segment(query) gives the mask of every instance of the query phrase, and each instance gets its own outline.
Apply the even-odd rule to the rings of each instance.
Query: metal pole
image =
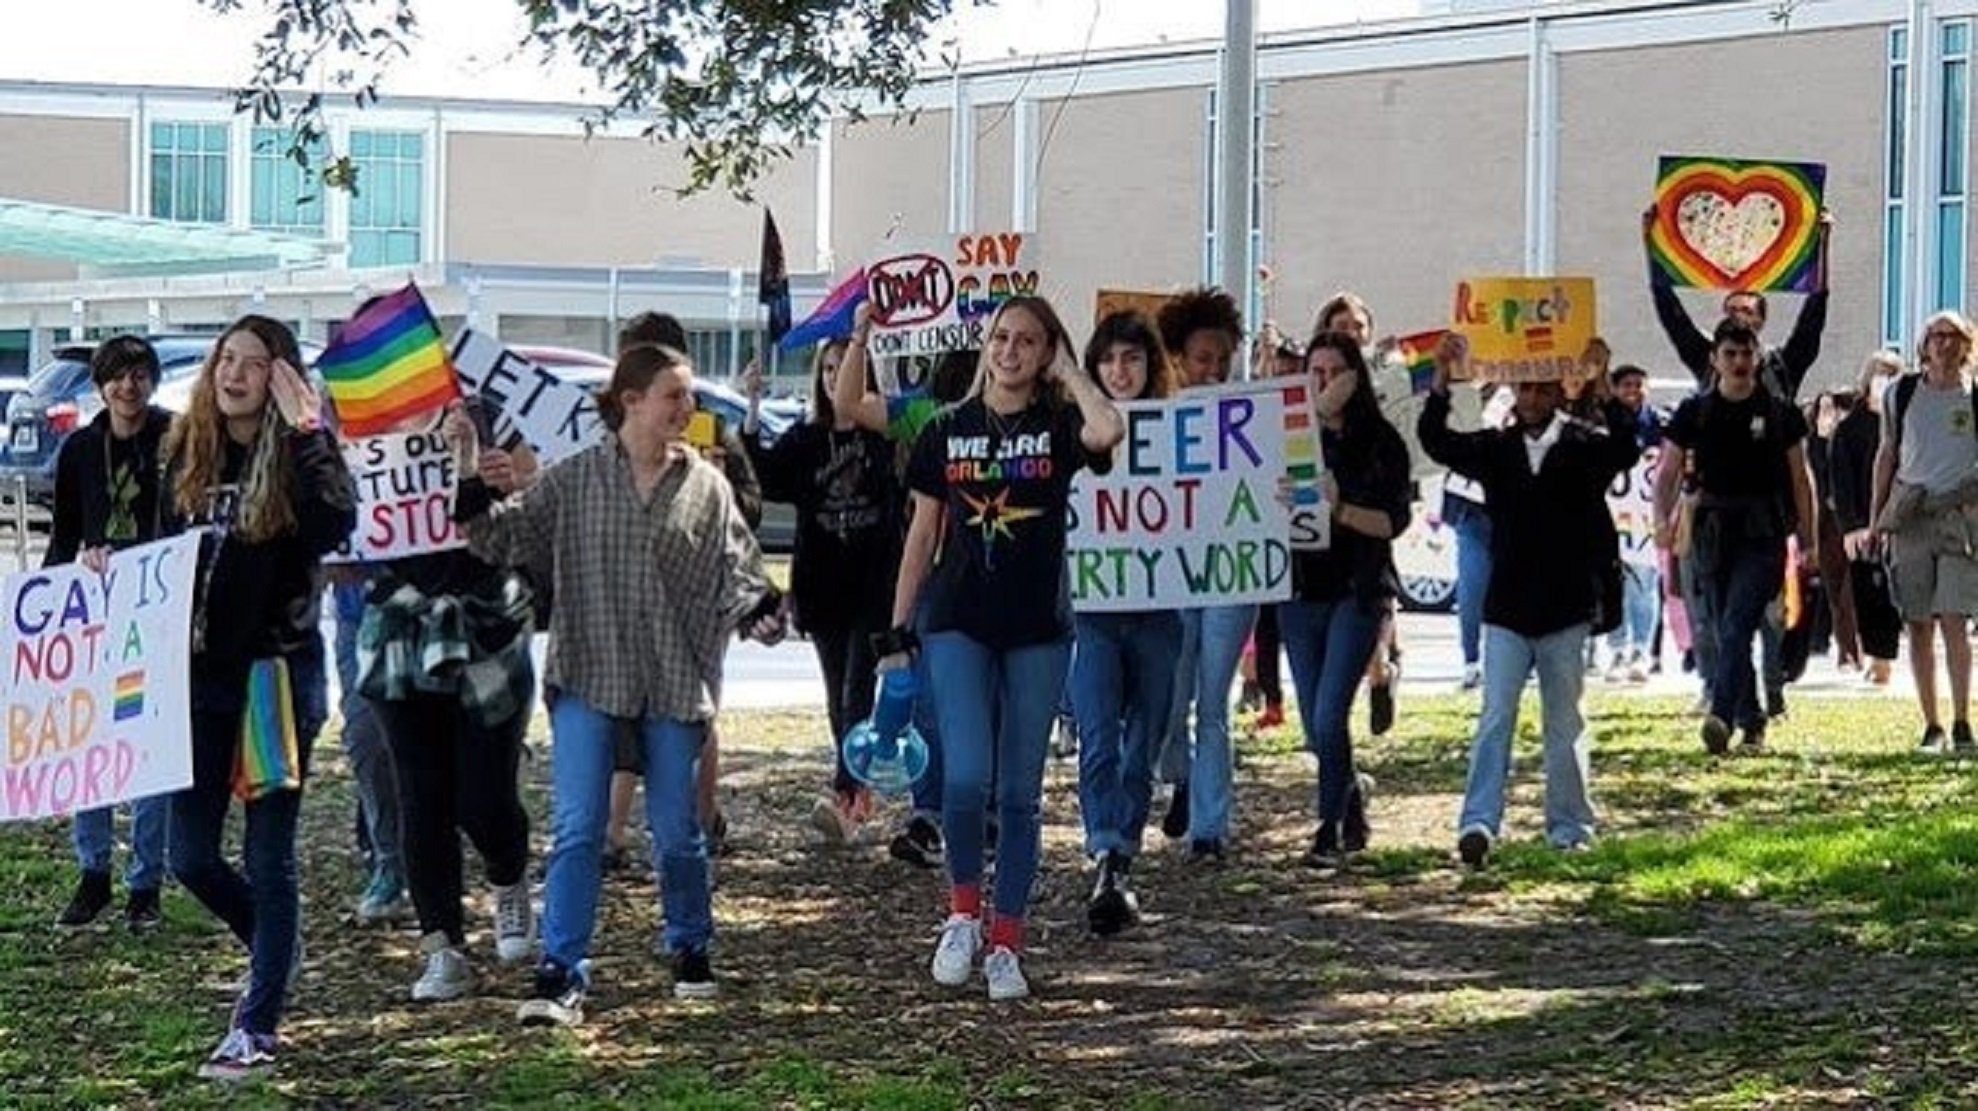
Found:
[[[1250,306],[1255,275],[1251,233],[1252,223],[1254,162],[1252,157],[1255,98],[1255,41],[1254,0],[1226,0],[1225,38],[1218,89],[1217,153],[1218,205],[1216,235],[1217,283],[1241,305]],[[1236,354],[1236,367],[1249,368],[1248,341]]]
[[[16,570],[25,570],[28,566],[28,535],[29,529],[27,503],[26,479],[24,474],[15,474],[12,482],[13,488]]]
[[[1918,325],[1932,299],[1924,286],[1932,274],[1926,244],[1932,213],[1930,178],[1932,138],[1935,134],[1930,92],[1933,24],[1930,0],[1911,0],[1908,19],[1903,150],[1904,179],[1901,242],[1901,297],[1897,332],[1898,350],[1905,359],[1912,358]]]

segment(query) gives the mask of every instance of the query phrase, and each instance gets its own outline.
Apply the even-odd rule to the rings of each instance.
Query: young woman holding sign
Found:
[[[782,597],[764,576],[755,539],[720,471],[683,440],[694,406],[689,361],[671,348],[637,344],[621,353],[597,406],[607,432],[602,442],[550,468],[515,502],[494,506],[490,494],[516,490],[513,461],[497,450],[479,453],[478,477],[462,483],[456,507],[474,553],[551,583],[554,600],[544,681],[552,728],[553,834],[542,917],[543,958],[518,1017],[526,1024],[578,1023],[590,981],[588,954],[595,927],[616,725],[629,718],[638,729],[647,776],[646,801],[663,899],[665,948],[672,954],[676,997],[705,999],[716,992],[708,953],[713,934],[706,843],[697,813],[698,766],[716,706],[725,641],[738,628],[769,644],[780,638]],[[462,420],[448,426],[458,445],[468,440]]]
[[[1350,335],[1321,331],[1306,348],[1327,473],[1327,501],[1332,511],[1331,546],[1325,550],[1293,553],[1293,599],[1280,607],[1280,621],[1307,743],[1319,763],[1318,825],[1307,860],[1320,866],[1336,863],[1343,852],[1363,850],[1369,835],[1364,792],[1354,768],[1349,721],[1351,703],[1376,646],[1386,608],[1400,586],[1392,563],[1391,540],[1409,524],[1409,455],[1404,441],[1380,410],[1360,345]]]
[[[1101,937],[1117,933],[1137,917],[1138,907],[1128,883],[1131,864],[1138,853],[1151,799],[1154,750],[1163,742],[1172,708],[1183,623],[1177,610],[1074,614],[1076,646],[1070,677],[1071,699],[1079,730],[1079,792],[1086,852],[1098,866],[1087,908],[1089,928]],[[1170,371],[1156,333],[1138,313],[1114,313],[1100,321],[1084,353],[1084,371],[1115,402],[1166,398],[1173,393]]]
[[[1066,515],[1071,479],[1080,468],[1109,469],[1111,450],[1125,435],[1121,416],[1092,379],[1078,372],[1056,310],[1039,297],[1017,297],[1003,303],[989,321],[985,351],[972,396],[934,418],[917,440],[907,475],[914,511],[894,600],[886,654],[910,653],[920,641],[910,626],[924,601],[925,656],[940,682],[935,701],[945,749],[944,816],[951,905],[931,967],[936,982],[954,987],[966,983],[984,946],[982,893],[984,813],[994,766],[1000,841],[984,972],[991,1000],[1017,999],[1029,993],[1017,959],[1040,851],[1039,808],[1051,730],[1067,674],[1071,626],[1065,577]]]
[[[203,1076],[231,1080],[271,1068],[287,989],[301,960],[301,930],[294,849],[301,791],[315,734],[327,715],[323,643],[319,632],[320,560],[341,545],[355,524],[355,494],[340,452],[320,424],[321,402],[301,372],[298,342],[286,326],[266,317],[247,315],[224,332],[198,375],[185,413],[176,419],[163,445],[165,533],[205,528],[192,615],[190,677],[193,784],[172,797],[170,861],[174,876],[249,947],[252,971],[234,1010],[229,1033],[202,1068]],[[245,782],[235,770],[251,741],[291,735],[297,763],[285,776]],[[224,826],[233,795],[243,796],[245,878],[221,855]]]

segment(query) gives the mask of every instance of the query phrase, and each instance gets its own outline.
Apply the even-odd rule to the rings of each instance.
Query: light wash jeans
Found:
[[[1071,671],[1070,693],[1079,732],[1079,795],[1087,855],[1110,853],[1137,856],[1150,805],[1153,782],[1153,749],[1166,736],[1176,677],[1175,662],[1182,638],[1180,614],[1174,611],[1149,612],[1080,614],[1074,617],[1076,645]]]
[[[401,884],[406,876],[403,855],[401,814],[396,771],[388,738],[368,699],[358,693],[357,637],[370,582],[338,583],[332,587],[336,621],[334,651],[339,682],[342,723],[340,742],[352,772],[360,808],[372,848],[375,872]]]
[[[131,812],[131,852],[124,874],[128,891],[158,891],[164,882],[167,864],[167,841],[171,797],[170,793],[136,800],[128,804]],[[115,844],[114,825],[115,807],[103,807],[75,813],[72,825],[72,839],[78,863],[84,872],[109,873]]]
[[[1492,569],[1492,523],[1485,509],[1475,507],[1462,515],[1453,529],[1456,537],[1457,569],[1456,595],[1460,646],[1465,667],[1480,663],[1482,616]]]
[[[548,858],[541,929],[545,957],[569,971],[587,957],[595,930],[601,878],[601,854],[614,762],[614,719],[564,690],[549,695],[552,732],[553,845]],[[707,950],[713,931],[705,842],[697,812],[698,767],[708,723],[644,717],[638,724],[645,765],[645,798],[664,915],[663,947],[669,952]]]
[[[1656,567],[1623,563],[1623,621],[1608,634],[1608,646],[1617,654],[1639,652],[1646,658],[1653,650],[1655,628],[1661,602],[1660,575]]]
[[[1298,708],[1308,748],[1318,762],[1317,816],[1321,826],[1342,823],[1354,792],[1358,790],[1350,734],[1349,711],[1377,644],[1385,607],[1349,598],[1332,601],[1292,601],[1280,605],[1279,618],[1285,647],[1290,660]]]
[[[1189,836],[1190,840],[1226,840],[1234,823],[1233,777],[1234,754],[1230,738],[1230,707],[1232,690],[1244,648],[1256,620],[1257,606],[1247,605],[1181,610],[1182,643],[1177,658],[1172,715],[1158,767],[1163,782],[1189,784]]]
[[[1583,623],[1542,637],[1530,638],[1492,624],[1484,630],[1483,703],[1471,751],[1467,788],[1458,826],[1458,834],[1479,828],[1495,840],[1500,836],[1506,789],[1511,772],[1520,699],[1528,676],[1536,669],[1541,706],[1546,837],[1556,847],[1570,847],[1592,839],[1596,822],[1587,785],[1589,739],[1581,707],[1585,676],[1582,661],[1590,627]]]
[[[941,676],[936,709],[944,747],[943,829],[950,880],[956,886],[980,886],[984,869],[985,812],[993,792],[999,826],[993,908],[998,917],[1025,919],[1040,859],[1040,815],[1043,775],[1057,709],[1063,694],[1071,649],[1069,640],[996,651],[958,631],[928,633],[922,644],[929,668]]]

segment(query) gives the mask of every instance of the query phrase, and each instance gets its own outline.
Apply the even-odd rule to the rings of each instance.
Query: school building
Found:
[[[1847,381],[1871,347],[1903,343],[1935,307],[1964,307],[1973,251],[1967,229],[1973,0],[1743,0],[1661,3],[1583,0],[1429,4],[1441,14],[1264,37],[1257,56],[1255,256],[1269,276],[1253,294],[1253,310],[1301,337],[1324,296],[1349,287],[1371,300],[1380,331],[1409,332],[1447,322],[1456,281],[1483,274],[1588,274],[1598,281],[1600,327],[1620,359],[1680,374],[1650,312],[1639,215],[1649,202],[1659,155],[1688,154],[1825,163],[1833,302],[1816,383]],[[356,194],[314,187],[283,156],[281,136],[235,114],[226,90],[0,82],[0,367],[18,371],[62,338],[124,328],[207,329],[257,305],[319,337],[361,298],[415,276],[443,317],[497,331],[505,340],[605,349],[616,320],[651,307],[688,320],[703,368],[722,374],[753,346],[761,210],[723,196],[675,197],[685,175],[678,151],[631,137],[583,137],[579,106],[426,99],[329,110],[330,146],[361,166]],[[1197,43],[1019,60],[931,76],[912,93],[912,115],[836,124],[772,173],[757,191],[779,222],[802,313],[839,273],[901,242],[932,241],[963,230],[1028,232],[1050,293],[1079,328],[1099,287],[1161,290],[1205,281],[1214,230],[1217,43]],[[1799,298],[1778,295],[1769,334],[1783,340]],[[1689,300],[1703,326],[1715,320],[1714,297]]]

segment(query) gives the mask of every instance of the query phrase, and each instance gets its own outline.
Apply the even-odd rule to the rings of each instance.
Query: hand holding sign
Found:
[[[509,452],[492,448],[480,452],[478,462],[478,475],[488,486],[505,496],[513,493],[521,487],[519,476],[513,457]]]
[[[1430,390],[1439,395],[1447,395],[1451,378],[1468,379],[1469,343],[1466,337],[1454,331],[1444,332],[1434,353],[1434,371]]]

